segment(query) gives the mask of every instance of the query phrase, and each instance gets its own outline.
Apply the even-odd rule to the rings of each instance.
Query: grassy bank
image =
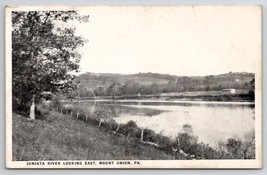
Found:
[[[136,159],[151,160],[156,159],[160,160],[165,159],[175,159],[175,156],[162,151],[149,145],[145,145],[135,140],[128,140],[124,138],[97,127],[71,117],[59,113],[53,110],[42,111],[43,117],[34,121],[30,121],[26,118],[16,113],[13,114],[13,121],[12,126],[13,131],[12,135],[13,147],[13,160],[17,161],[34,160],[90,160],[125,159],[129,160]],[[184,159],[186,158],[178,154],[177,159]]]

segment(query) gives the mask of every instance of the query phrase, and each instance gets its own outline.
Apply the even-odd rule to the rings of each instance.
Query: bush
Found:
[[[135,134],[133,134],[137,128],[137,126],[136,122],[132,121],[130,121],[126,124],[123,124],[121,125],[119,130],[121,134],[125,134],[123,135],[128,136],[131,134],[132,136]]]
[[[127,131],[127,129],[126,124],[120,124],[120,127],[118,131],[117,132],[121,134],[126,135]]]
[[[88,123],[94,126],[98,126],[99,122],[97,119],[92,118],[88,117],[87,122]]]
[[[198,138],[197,137],[193,135],[193,131],[191,125],[187,124],[184,124],[183,127],[183,132],[179,133],[176,139],[178,142],[178,148],[183,150],[186,153],[192,154],[196,154],[197,152],[197,142]]]
[[[176,148],[177,147],[177,143],[174,142],[176,141],[173,141],[169,138],[165,136],[164,136],[161,134],[159,134],[158,137],[157,144],[159,144],[162,150],[163,150],[168,153],[173,153],[172,148]]]
[[[84,113],[80,113],[78,119],[84,121],[86,121],[86,115]]]
[[[136,139],[140,139],[141,133],[141,129],[139,128],[138,127],[136,123],[137,122],[131,121],[130,121],[126,124],[120,124],[119,130],[117,132],[126,136],[126,137],[130,137]],[[113,126],[114,128],[116,127],[115,131],[117,129],[118,125],[119,124]]]
[[[241,148],[242,142],[239,140],[237,140],[233,138],[229,138],[228,140],[227,138],[226,146],[227,150],[230,155],[230,158],[235,159],[242,158]]]
[[[199,158],[208,159],[214,159],[216,156],[218,160],[219,156],[218,151],[217,151],[211,147],[207,144],[205,144],[201,142],[202,143],[198,143],[196,149],[196,153],[194,155]]]
[[[139,140],[140,140],[141,136],[141,129],[139,128],[135,128],[132,133],[131,136]]]
[[[158,134],[156,134],[153,130],[147,129],[144,130],[143,140],[146,141],[156,143],[158,139],[159,139]]]
[[[108,128],[109,126],[109,130],[113,131],[117,131],[115,130],[117,129],[119,124],[113,121],[111,123],[110,121]]]
[[[177,139],[178,141],[179,139],[178,146],[178,147],[184,151],[186,153],[192,154],[196,154],[197,152],[197,137],[189,134],[187,133],[179,133]]]
[[[131,120],[132,121],[130,121],[125,125],[129,128],[137,128],[137,126],[136,122],[135,122]]]
[[[253,131],[250,132],[245,135],[245,138],[242,145],[242,150],[244,159],[255,159],[255,132]]]

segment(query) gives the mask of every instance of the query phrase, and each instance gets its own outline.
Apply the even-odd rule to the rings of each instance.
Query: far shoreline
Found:
[[[148,99],[144,99],[140,100],[136,99],[119,99],[115,100],[109,99],[93,99],[83,100],[77,101],[79,100],[72,100],[72,101],[68,99],[69,100],[61,100],[61,102],[95,102],[93,101],[102,102],[108,102],[112,101],[117,102],[136,102],[141,103],[145,102],[152,103],[175,103],[179,104],[180,103],[197,104],[225,104],[250,105],[255,104],[255,101],[210,101],[192,100],[171,100],[153,99],[154,100]]]

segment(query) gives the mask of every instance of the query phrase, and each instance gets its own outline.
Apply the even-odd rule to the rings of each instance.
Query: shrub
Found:
[[[125,135],[128,136],[131,134],[132,136],[134,132],[137,128],[137,126],[136,122],[133,121],[129,121],[129,123],[128,121],[125,127]]]
[[[161,134],[159,134],[158,137],[157,144],[159,144],[161,149],[166,152],[169,153],[173,153],[172,149],[173,147],[176,148],[177,146],[175,142],[176,141],[173,141],[169,138],[165,136],[164,136]]]
[[[255,159],[255,135],[254,131],[250,131],[252,132],[247,133],[244,138],[243,140],[236,138],[230,138],[226,140],[228,141],[222,142],[222,141],[218,143],[217,149],[216,152],[217,153],[215,158],[224,159]]]
[[[245,135],[245,136],[242,146],[242,150],[244,159],[255,159],[255,132],[253,131],[250,132]]]
[[[126,124],[120,124],[119,130],[117,132],[126,136],[132,136],[130,137],[140,138],[141,133],[142,132],[138,130],[140,130],[137,126],[136,122],[132,121],[130,121]],[[139,132],[140,134],[138,137]],[[117,130],[117,127],[116,128]]]
[[[79,118],[77,119],[84,121],[86,121],[86,115],[84,113],[80,113],[79,116]]]
[[[147,129],[146,130],[145,128],[143,137],[144,141],[146,141],[156,143],[159,137],[158,138],[158,134],[156,134],[153,130]]]
[[[114,121],[110,122],[109,123],[108,127],[109,129],[109,130],[113,131],[117,131],[115,130],[117,129],[119,124]]]
[[[141,129],[139,128],[135,128],[132,132],[131,136],[139,140],[140,140],[141,136]]]
[[[233,138],[229,138],[228,140],[227,138],[226,146],[227,150],[230,155],[230,158],[235,159],[242,158],[241,148],[242,142],[239,140]]]
[[[196,154],[197,150],[197,137],[189,134],[187,133],[179,133],[177,138],[178,142],[178,148],[182,149],[185,152],[191,154]]]
[[[216,157],[218,158],[219,157],[218,150],[216,153],[216,150],[211,147],[207,144],[204,144],[202,141],[200,144],[199,142],[196,146],[196,153],[194,155],[197,157],[205,159],[214,159]]]
[[[197,136],[195,136],[193,135],[193,131],[191,125],[187,124],[184,124],[183,127],[183,131],[180,133],[178,135],[176,139],[178,142],[178,148],[182,149],[185,152],[191,154],[196,154],[197,152],[197,140],[198,140]]]
[[[136,122],[135,122],[131,120],[132,121],[130,121],[125,125],[129,128],[136,128],[137,126]]]
[[[121,134],[126,135],[127,131],[127,129],[126,124],[120,124],[120,127],[118,131],[117,132]]]
[[[90,117],[88,117],[87,122],[88,123],[94,126],[98,126],[99,122],[98,120]]]

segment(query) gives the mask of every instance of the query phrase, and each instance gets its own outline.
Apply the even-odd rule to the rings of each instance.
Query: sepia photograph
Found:
[[[6,168],[72,168],[95,169],[129,169],[228,168],[262,168],[262,6],[210,6],[206,5],[184,6],[69,6],[7,6],[5,15],[6,87]]]

